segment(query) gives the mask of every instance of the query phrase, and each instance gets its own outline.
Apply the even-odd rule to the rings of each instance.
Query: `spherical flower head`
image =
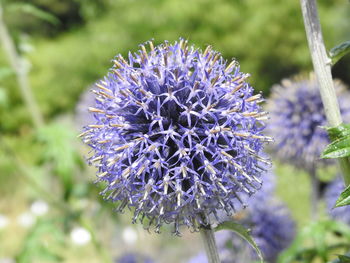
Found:
[[[120,212],[127,206],[134,209],[134,223],[138,218],[147,226],[155,225],[157,231],[163,223],[174,223],[176,234],[180,225],[186,225],[195,231],[200,224],[208,224],[208,217],[222,208],[231,214],[236,208],[231,200],[239,200],[242,192],[252,195],[261,185],[259,177],[267,160],[263,156],[262,152],[264,144],[272,139],[263,135],[265,114],[259,105],[262,100],[261,94],[254,95],[252,87],[246,81],[248,74],[241,73],[236,62],[228,64],[218,53],[207,47],[204,52],[191,46],[181,39],[173,44],[166,42],[155,47],[149,41],[149,52],[143,44],[139,52],[130,55],[127,62],[120,54],[114,61],[114,65],[107,77],[96,85],[96,106],[89,108],[95,118],[95,122],[85,127],[82,139],[94,150],[89,162],[96,163],[99,170],[98,181],[105,181],[107,186],[103,194],[106,198],[114,202],[118,202]]]
[[[328,213],[333,219],[350,225],[350,206],[339,207],[335,208],[334,207],[338,198],[339,198],[341,192],[345,190],[345,185],[343,180],[339,175],[335,180],[328,185],[325,192],[325,200],[327,207],[327,211]]]
[[[312,169],[315,163],[327,163],[327,160],[320,160],[320,154],[329,142],[327,133],[322,126],[327,126],[327,122],[319,90],[317,81],[314,75],[312,74],[308,77],[300,75],[293,78],[283,80],[281,84],[275,85],[272,90],[271,98],[268,101],[267,106],[271,119],[269,123],[268,133],[276,140],[273,146],[276,153],[276,157],[302,168],[308,170]],[[335,89],[339,100],[339,104],[344,120],[350,120],[350,94],[345,87],[340,81],[334,81]]]

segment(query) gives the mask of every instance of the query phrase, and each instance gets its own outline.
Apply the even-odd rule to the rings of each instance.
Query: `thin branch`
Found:
[[[39,110],[39,108],[33,95],[29,83],[27,71],[22,59],[17,52],[15,45],[8,31],[5,23],[3,17],[3,10],[0,2],[0,42],[2,45],[7,56],[10,65],[16,74],[17,80],[23,99],[26,104],[31,116],[33,122],[37,129],[43,126],[43,118]]]

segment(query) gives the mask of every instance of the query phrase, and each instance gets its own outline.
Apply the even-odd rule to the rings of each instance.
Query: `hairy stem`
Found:
[[[16,75],[18,84],[21,92],[21,94],[31,116],[33,122],[37,129],[43,126],[43,118],[40,112],[37,104],[35,100],[30,87],[27,73],[27,69],[26,69],[22,59],[17,52],[15,45],[8,31],[5,23],[3,19],[3,12],[2,7],[0,2],[0,43],[1,43],[9,61],[9,63]]]
[[[306,33],[314,69],[318,82],[325,113],[330,126],[334,127],[341,124],[342,120],[333,82],[331,71],[331,61],[327,54],[323,39],[321,27],[318,15],[316,0],[300,0]],[[350,184],[350,163],[347,157],[339,159],[339,164],[342,171],[344,180],[347,186]]]
[[[206,226],[202,226],[204,227],[200,227],[200,231],[201,235],[204,245],[206,253],[208,259],[208,263],[220,263],[220,261],[218,253],[215,239],[214,235],[214,231],[210,227]]]

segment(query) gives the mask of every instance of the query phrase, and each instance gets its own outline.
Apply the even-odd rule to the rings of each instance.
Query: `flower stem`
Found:
[[[200,229],[201,236],[203,241],[206,253],[208,259],[208,263],[220,263],[220,261],[218,253],[215,239],[214,234],[214,232],[210,227],[206,226],[201,226]]]
[[[24,64],[22,59],[17,52],[15,45],[8,31],[5,23],[3,19],[3,10],[0,2],[0,41],[8,58],[10,65],[15,73],[16,75],[18,84],[24,101],[32,118],[33,123],[37,129],[43,126],[43,118],[40,111],[32,92],[29,83],[27,71]]]
[[[314,69],[318,82],[325,113],[330,126],[335,127],[341,124],[342,120],[333,82],[331,71],[331,61],[327,54],[323,39],[321,27],[318,14],[316,0],[300,0],[306,33]],[[338,160],[346,186],[350,184],[350,161],[346,158],[340,158]]]

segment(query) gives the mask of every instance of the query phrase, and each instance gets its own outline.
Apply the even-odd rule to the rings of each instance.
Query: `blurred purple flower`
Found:
[[[79,129],[84,126],[88,125],[94,122],[94,117],[88,110],[88,108],[94,106],[95,104],[95,95],[90,90],[94,87],[90,87],[84,91],[81,95],[77,104],[76,103],[75,116],[75,123]]]
[[[154,263],[154,261],[142,255],[135,253],[128,253],[121,256],[121,257],[115,260],[115,263]]]
[[[188,261],[186,262],[189,263],[208,263],[208,260],[206,254],[203,252],[201,252],[195,256]]]
[[[208,224],[208,217],[223,208],[230,215],[236,210],[233,200],[239,200],[242,192],[251,195],[260,187],[260,174],[267,161],[262,155],[263,144],[271,139],[261,134],[265,127],[263,120],[267,118],[258,103],[262,101],[261,94],[253,95],[253,89],[246,81],[248,74],[241,73],[236,62],[227,64],[220,54],[212,50],[210,46],[203,52],[190,46],[183,39],[173,44],[166,42],[156,47],[150,42],[150,52],[141,44],[141,50],[133,54],[129,54],[128,62],[120,55],[116,57],[114,67],[105,79],[96,84],[96,106],[89,109],[94,114],[95,122],[85,127],[82,140],[93,149],[93,155],[90,159],[90,163],[96,163],[99,170],[98,181],[105,181],[108,185],[103,193],[111,202],[119,201],[118,211],[123,211],[126,206],[135,209],[133,221],[147,219],[147,228],[155,224],[157,232],[163,223],[174,223],[176,234],[182,224],[196,230],[199,224]]]
[[[258,193],[247,199],[248,207],[235,214],[231,220],[242,224],[251,230],[251,234],[262,252],[265,262],[275,263],[279,254],[291,244],[295,236],[295,225],[294,221],[291,217],[288,208],[275,199],[275,182],[276,178],[272,172],[263,175],[264,184]],[[222,263],[229,263],[254,262],[258,260],[256,253],[246,241],[233,232],[225,230],[216,233],[216,237],[220,258]],[[199,256],[193,258],[188,262],[195,263],[207,263],[207,260]]]
[[[335,180],[328,185],[325,191],[325,199],[327,207],[327,211],[328,213],[333,219],[350,225],[350,206],[347,206],[334,208],[335,204],[341,193],[341,192],[345,190],[345,185],[343,180],[339,175]]]
[[[236,220],[244,225],[251,230],[251,234],[258,246],[262,252],[265,262],[271,263],[275,263],[279,255],[282,251],[290,246],[295,236],[295,224],[291,217],[287,208],[280,203],[270,199],[269,203],[254,207],[254,209],[249,208],[236,215]],[[219,251],[220,259],[222,263],[229,263],[254,262],[258,260],[256,252],[248,243],[233,232],[226,230],[216,233],[216,238]],[[200,254],[196,257],[193,258],[188,262],[193,263],[207,263],[207,259]]]
[[[268,207],[259,206],[255,206],[253,211],[250,212],[249,221],[247,224],[252,230],[252,235],[263,254],[265,260],[271,263],[276,261],[279,254],[292,243],[295,235],[295,225],[293,220],[292,220],[288,210],[285,206],[277,202],[273,203],[269,203]]]
[[[326,126],[327,122],[320,94],[318,88],[318,84],[314,75],[310,74],[309,78],[301,75],[293,78],[283,80],[281,84],[275,85],[272,90],[271,98],[267,101],[267,106],[270,113],[271,120],[268,127],[268,133],[276,140],[273,146],[277,158],[291,163],[306,170],[312,169],[316,162],[321,163],[329,163],[329,160],[320,160],[320,154],[329,141],[327,133],[321,126]],[[345,120],[350,120],[350,94],[344,85],[339,81],[334,81],[336,91],[338,96],[341,112]]]

